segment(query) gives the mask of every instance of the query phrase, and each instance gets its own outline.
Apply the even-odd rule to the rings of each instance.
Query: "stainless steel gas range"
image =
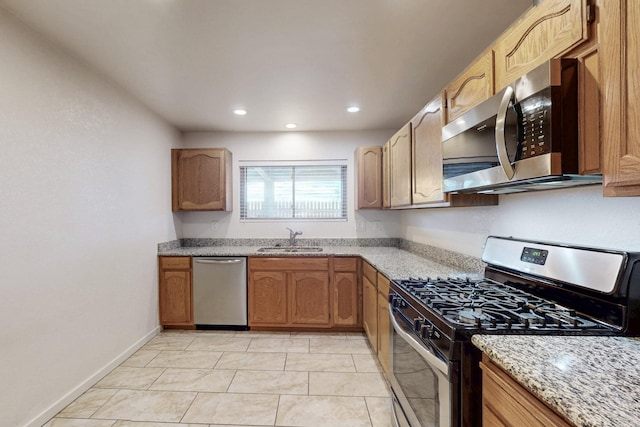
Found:
[[[389,296],[390,313],[393,326],[390,379],[393,393],[395,426],[437,426],[481,426],[481,376],[479,368],[480,352],[469,342],[472,334],[625,335],[640,336],[640,253],[605,250],[490,236],[486,241],[482,260],[488,264],[482,278],[413,279],[392,281]]]

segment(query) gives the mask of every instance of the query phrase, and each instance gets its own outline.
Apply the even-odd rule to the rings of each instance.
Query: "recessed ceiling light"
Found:
[[[352,106],[347,108],[347,111],[351,113],[355,113],[360,111],[360,108],[356,106]]]
[[[289,123],[285,125],[286,128],[290,129],[294,129],[298,126],[294,123]]]
[[[247,114],[247,111],[243,109],[235,109],[233,112],[234,114],[242,116]]]

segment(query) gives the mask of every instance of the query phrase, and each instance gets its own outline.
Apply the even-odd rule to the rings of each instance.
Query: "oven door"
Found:
[[[457,364],[444,361],[437,356],[433,350],[419,340],[408,326],[403,318],[390,305],[390,316],[393,327],[392,334],[391,371],[390,380],[393,392],[393,414],[395,426],[425,427],[446,427],[459,425],[459,417],[457,413],[459,406],[459,394],[457,385],[451,381],[459,376],[454,374]]]

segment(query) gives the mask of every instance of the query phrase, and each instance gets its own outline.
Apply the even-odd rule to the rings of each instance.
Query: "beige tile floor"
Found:
[[[391,425],[389,392],[380,368],[363,335],[358,333],[290,333],[211,331],[162,332],[48,422],[45,427],[210,427],[233,426],[387,427]]]

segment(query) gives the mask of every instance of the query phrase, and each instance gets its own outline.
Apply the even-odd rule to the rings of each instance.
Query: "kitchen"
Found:
[[[113,361],[144,344],[158,332],[158,299],[157,244],[183,237],[218,238],[287,238],[286,224],[240,223],[237,212],[171,212],[170,148],[227,147],[237,159],[291,160],[304,159],[343,159],[352,166],[356,146],[382,145],[417,109],[459,72],[530,4],[520,1],[503,23],[478,41],[475,50],[463,53],[452,74],[439,77],[440,81],[413,111],[402,117],[358,130],[260,132],[254,131],[182,132],[116,83],[88,59],[80,59],[19,20],[9,10],[19,2],[2,1],[0,11],[0,40],[2,71],[1,139],[5,154],[2,158],[3,208],[2,212],[3,316],[6,327],[2,333],[2,425],[39,425],[55,413],[56,404],[73,391],[91,386],[87,379],[108,372]],[[401,238],[480,258],[487,235],[511,236],[633,251],[640,251],[639,197],[602,197],[602,186],[500,196],[499,205],[472,208],[354,211],[352,196],[346,222],[302,222],[296,225],[306,238]],[[83,2],[60,2],[48,9],[40,2],[24,2],[26,9],[47,10],[39,19],[64,24],[61,14],[83,21]],[[142,87],[154,77],[150,69],[135,82]],[[118,27],[108,29],[106,43],[118,40]],[[84,21],[89,32],[97,23]],[[349,182],[349,194],[353,194],[354,182]]]

